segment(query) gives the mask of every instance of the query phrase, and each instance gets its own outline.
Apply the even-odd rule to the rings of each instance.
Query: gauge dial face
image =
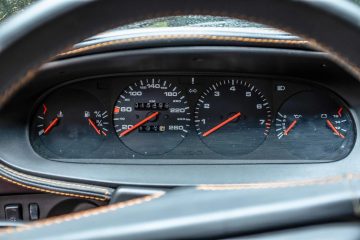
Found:
[[[343,155],[354,142],[354,135],[353,122],[349,112],[344,105],[336,101],[327,94],[321,92],[311,91],[306,91],[297,94],[288,99],[278,112],[275,121],[276,134],[282,147],[299,158],[316,159],[332,158],[334,154],[338,154]]]
[[[204,91],[197,103],[195,111],[195,125],[198,133],[203,142],[211,149],[216,152],[225,155],[233,155],[246,154],[252,152],[263,143],[269,131],[271,124],[271,109],[267,100],[263,94],[254,86],[244,81],[238,80],[223,80],[214,84]]]
[[[108,134],[109,117],[107,112],[99,101],[91,94],[82,90],[72,89],[64,89],[54,93],[44,101],[39,107],[35,115],[33,122],[33,133],[36,143],[43,143],[47,149],[59,156],[85,156],[97,149],[102,144],[103,140]]]
[[[113,115],[114,126],[117,134],[121,141],[128,147],[134,151],[141,154],[152,155],[163,154],[171,150],[183,141],[187,134],[190,122],[190,111],[185,97],[180,89],[169,81],[157,79],[144,79],[127,87],[120,95],[115,105]]]

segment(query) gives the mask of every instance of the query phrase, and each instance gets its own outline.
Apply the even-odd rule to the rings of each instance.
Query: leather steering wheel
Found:
[[[0,107],[4,106],[13,95],[17,91],[35,75],[38,68],[57,54],[69,48],[74,44],[92,35],[117,26],[149,18],[188,14],[223,16],[245,19],[273,26],[304,38],[315,48],[328,53],[331,58],[356,76],[360,77],[360,26],[360,7],[346,0],[328,1],[237,0],[156,0],[152,1],[144,0],[121,1],[117,0],[68,1],[62,0],[47,0],[35,4],[18,16],[11,18],[0,26]],[[9,239],[147,239],[172,239],[200,237],[204,238],[225,236],[313,221],[334,217],[357,214],[358,208],[353,204],[359,191],[357,187],[349,188],[347,184],[350,180],[346,179],[320,179],[316,181],[305,181],[261,184],[254,187],[247,187],[243,185],[219,186],[206,186],[177,190],[166,194],[162,192],[96,209],[32,223],[18,228],[5,230],[8,235],[0,236]],[[352,180],[353,186],[359,185],[356,180]],[[319,210],[316,214],[312,212],[317,206]]]

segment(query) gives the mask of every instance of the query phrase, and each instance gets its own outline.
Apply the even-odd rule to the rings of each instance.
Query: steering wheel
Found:
[[[357,214],[359,209],[354,200],[358,201],[359,185],[355,179],[348,176],[314,180],[305,180],[247,185],[243,184],[202,186],[178,189],[166,193],[160,192],[147,196],[86,211],[38,221],[21,227],[8,229],[0,237],[8,239],[150,239],[209,238],[226,236],[287,226]],[[14,17],[3,23],[0,30],[0,107],[4,107],[9,99],[31,79],[42,64],[50,60],[57,54],[69,48],[74,44],[92,35],[117,26],[151,18],[178,15],[204,15],[225,16],[253,21],[276,27],[304,38],[315,48],[328,53],[333,60],[344,67],[356,77],[360,77],[360,7],[346,0],[328,1],[235,0],[153,0],[133,0],[129,1],[107,0],[79,1],[47,0],[33,5],[19,16]]]

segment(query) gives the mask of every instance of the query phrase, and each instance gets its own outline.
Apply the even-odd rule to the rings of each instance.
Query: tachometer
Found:
[[[250,153],[263,143],[271,125],[271,109],[267,100],[263,94],[253,85],[244,81],[236,80],[225,80],[215,83],[203,92],[198,101],[195,112],[195,122],[196,128],[201,139],[209,148],[218,153],[226,155]]]
[[[179,88],[169,81],[157,79],[144,79],[127,87],[120,95],[115,105],[113,115],[114,126],[117,134],[121,141],[128,147],[137,153],[153,155],[166,153],[176,147],[185,137],[188,131],[190,118],[190,110],[184,95]]]

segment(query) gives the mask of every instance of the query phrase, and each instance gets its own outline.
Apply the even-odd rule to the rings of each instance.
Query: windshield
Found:
[[[35,0],[0,0],[0,22],[7,18],[8,17],[20,11],[29,5],[33,2],[35,2]]]
[[[89,39],[104,38],[118,36],[130,36],[134,34],[154,34],[165,31],[169,34],[187,34],[195,32],[210,31],[215,31],[230,34],[249,34],[247,35],[261,34],[262,36],[275,34],[279,36],[282,35],[283,37],[290,36],[288,33],[260,24],[244,20],[225,17],[190,15],[185,16],[174,16],[151,19],[137,22],[116,28],[97,35]]]
[[[242,27],[240,28],[249,27],[261,27],[262,25],[245,21],[241,21],[223,17],[199,16],[185,16],[181,17],[177,17],[159,18],[154,21],[154,19],[146,21],[139,23],[131,24],[121,28],[124,29],[144,28],[175,27],[193,26],[200,27],[220,27],[224,28],[229,27]],[[32,3],[33,3],[39,0],[0,0],[0,22],[4,20],[8,17],[22,10]],[[356,3],[360,5],[360,0],[351,0]]]
[[[131,24],[118,28],[119,29],[127,29],[150,28],[162,28],[166,27],[170,28],[177,27],[206,27],[229,28],[233,28],[256,27],[264,27],[263,25],[243,20],[236,19],[225,17],[204,16],[194,15],[187,16],[176,16],[159,18],[142,21]]]

